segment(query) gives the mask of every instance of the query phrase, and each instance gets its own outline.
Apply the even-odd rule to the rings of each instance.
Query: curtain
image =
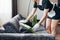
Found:
[[[12,16],[13,18],[16,14],[17,16],[17,0],[12,0]]]

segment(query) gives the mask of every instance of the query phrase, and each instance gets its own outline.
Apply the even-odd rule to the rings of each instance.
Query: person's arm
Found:
[[[39,28],[40,28],[42,22],[46,19],[49,9],[44,9],[44,13],[42,17],[39,22],[34,25],[32,29],[33,29],[34,32],[40,30]]]
[[[42,17],[38,23],[40,24],[46,19],[49,9],[44,9],[44,12]]]
[[[27,23],[32,17],[35,13],[37,9],[37,4],[38,3],[34,2],[33,8],[31,12],[25,20],[20,20],[19,23]]]
[[[26,19],[26,20],[30,20],[35,13],[37,9],[38,8],[33,8],[31,12],[27,18]]]

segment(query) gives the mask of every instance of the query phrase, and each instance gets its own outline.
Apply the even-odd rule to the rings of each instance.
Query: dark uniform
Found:
[[[42,5],[37,5],[36,1],[34,4],[34,8],[39,8],[40,10],[49,9],[48,18],[51,19],[60,19],[60,10],[59,6],[56,5],[58,4],[53,4],[48,0],[42,0]]]

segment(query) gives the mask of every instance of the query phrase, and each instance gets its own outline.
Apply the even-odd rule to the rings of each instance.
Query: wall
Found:
[[[27,17],[27,13],[28,15],[31,11],[33,7],[33,3],[32,0],[31,1],[29,9],[29,13],[28,14],[28,9],[29,1],[31,0],[17,0],[17,5],[18,3],[17,7],[18,5],[17,9],[18,7],[18,13],[22,14],[22,16]],[[37,19],[40,19],[42,17],[43,13],[42,14],[41,10],[38,9],[36,13],[38,15]]]
[[[1,25],[7,22],[8,20],[9,22],[10,17],[11,19],[12,11],[12,0],[0,0],[0,23]]]

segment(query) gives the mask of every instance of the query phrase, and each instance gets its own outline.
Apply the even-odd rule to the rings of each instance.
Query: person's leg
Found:
[[[52,18],[51,27],[51,32],[55,37],[56,35],[56,28],[58,24],[59,20],[53,20]]]
[[[47,18],[46,21],[46,30],[50,35],[51,31],[51,19]]]

